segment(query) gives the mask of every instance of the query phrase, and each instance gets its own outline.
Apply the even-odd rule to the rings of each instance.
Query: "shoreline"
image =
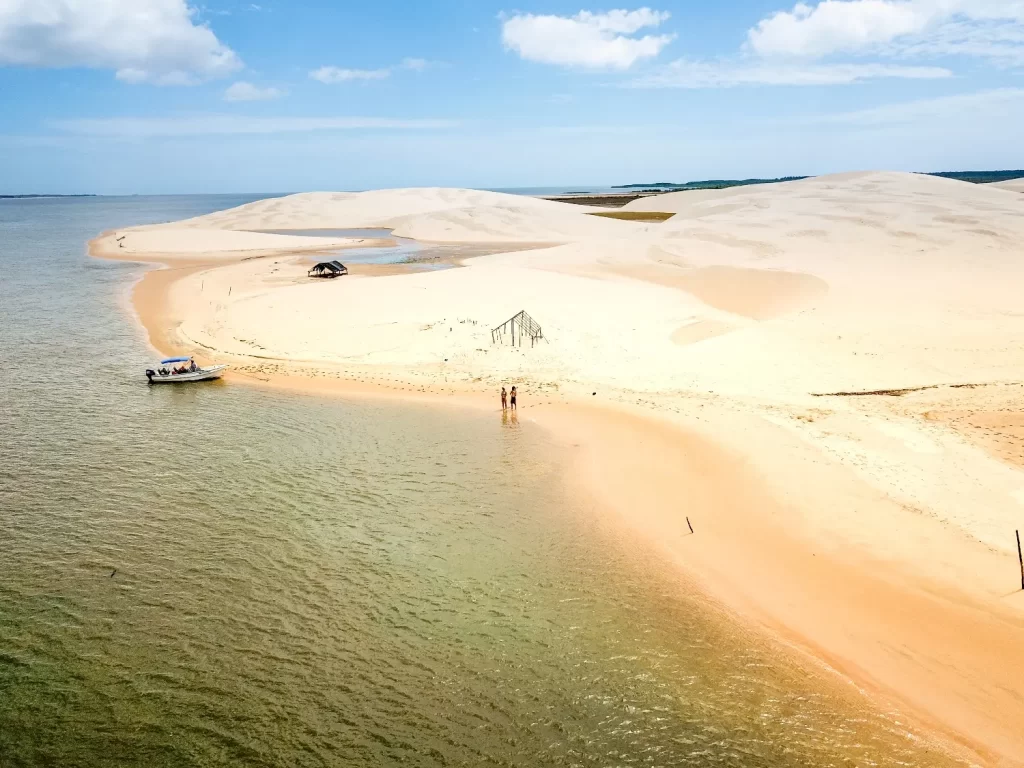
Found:
[[[534,423],[575,455],[567,482],[576,496],[644,538],[650,547],[665,556],[720,609],[795,656],[824,679],[854,691],[883,711],[897,711],[922,737],[934,740],[936,748],[977,765],[1015,766],[1016,745],[968,733],[989,731],[985,716],[972,715],[967,729],[955,693],[939,696],[935,664],[954,664],[955,678],[994,679],[1017,654],[1017,641],[1003,638],[999,620],[986,625],[977,618],[986,608],[974,595],[959,594],[853,548],[837,550],[822,539],[787,531],[775,518],[788,516],[774,489],[749,466],[749,459],[700,431],[684,431],[675,423],[608,404],[594,405],[576,399],[525,406],[519,420]],[[498,413],[492,394],[456,387],[445,392],[430,391],[411,382],[391,383],[276,373],[257,377],[235,373],[235,383],[302,395],[407,402]],[[937,625],[952,633],[958,643],[927,653],[930,634]],[[987,702],[988,692],[967,711],[998,712],[1013,700]],[[893,647],[882,653],[863,654],[866,646],[884,635]],[[1017,715],[1008,712],[1000,718],[1004,733],[1013,732]],[[921,654],[911,669],[902,669],[907,647]],[[679,485],[689,486],[687,503],[678,503]],[[980,657],[989,659],[971,672],[970,665]],[[860,630],[851,635],[842,624],[856,624]],[[724,506],[730,515],[714,519]],[[696,532],[688,534],[687,516]],[[800,524],[791,514],[786,522]]]
[[[952,751],[988,765],[1018,765],[1024,742],[1016,727],[1024,708],[1019,697],[1024,681],[1011,679],[1018,649],[1024,646],[1023,603],[1016,597],[994,598],[1002,557],[932,519],[911,514],[792,431],[765,419],[765,412],[726,397],[692,393],[641,396],[625,390],[609,395],[604,385],[598,400],[586,400],[582,393],[524,391],[523,421],[532,421],[578,452],[571,482],[576,491],[639,532],[699,582],[704,591],[746,623],[778,639],[885,705],[893,704]],[[398,398],[484,409],[492,408],[493,376],[473,381],[454,369],[442,384],[436,370],[412,366],[358,365],[252,357],[217,348],[214,353],[243,363],[228,381],[321,395]],[[182,306],[175,307],[173,293],[201,272],[228,269],[240,261],[166,264],[145,272],[132,289],[133,307],[153,346],[164,353],[198,352],[179,336]],[[844,521],[866,515],[860,533],[814,511],[824,505],[868,506],[872,511],[839,515]],[[681,515],[691,510],[695,536],[683,535]],[[807,471],[823,479],[814,490],[800,487]],[[296,259],[297,253],[261,254],[261,258]],[[879,550],[879,534],[908,542],[889,542]],[[933,554],[916,551],[921,540],[934,546]]]

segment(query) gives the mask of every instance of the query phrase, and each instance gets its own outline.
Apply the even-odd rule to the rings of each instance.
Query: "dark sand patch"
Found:
[[[676,214],[671,212],[621,210],[617,211],[613,211],[595,212],[588,215],[621,220],[655,223],[661,223],[671,218]]]

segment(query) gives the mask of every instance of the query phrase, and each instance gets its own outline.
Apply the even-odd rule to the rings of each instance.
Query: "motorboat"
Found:
[[[197,365],[192,357],[179,357],[166,359],[146,370],[146,376],[150,384],[171,384],[201,382],[220,378],[227,365],[216,365],[204,367]]]

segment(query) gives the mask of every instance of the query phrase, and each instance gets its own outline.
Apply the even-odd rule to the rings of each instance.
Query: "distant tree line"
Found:
[[[1004,170],[1000,171],[972,171],[950,172],[938,172],[926,174],[928,175],[952,179],[978,184],[982,184],[1006,181],[1012,180],[1020,178],[1024,178],[1024,170]]]
[[[741,186],[801,180],[810,177],[804,176],[788,176],[780,178],[731,180],[713,180],[693,181],[682,183],[664,182],[618,185],[611,188],[634,190],[640,193],[654,193],[672,191],[719,189]],[[970,171],[936,172],[921,174],[980,184],[991,183],[1024,178],[1024,170],[1003,170],[999,171]]]
[[[94,197],[94,194],[73,194],[69,195],[51,194],[20,194],[16,195],[4,194],[0,194],[0,199],[25,199],[48,198],[79,197]]]
[[[641,192],[653,192],[676,191],[699,189],[721,189],[738,186],[794,181],[809,178],[805,176],[790,176],[768,179],[718,180],[691,181],[683,183],[659,182],[640,184],[617,185],[611,188],[615,189],[629,189]]]

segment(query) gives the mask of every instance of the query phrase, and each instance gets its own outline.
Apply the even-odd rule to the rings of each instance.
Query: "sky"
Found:
[[[1024,0],[668,0],[643,4],[518,0],[258,0],[0,0],[0,194],[283,192],[414,186],[517,187],[578,186],[815,174],[853,170],[986,170],[1024,167]]]

